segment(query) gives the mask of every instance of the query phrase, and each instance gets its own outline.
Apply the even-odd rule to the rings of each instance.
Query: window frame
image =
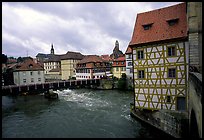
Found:
[[[167,74],[168,78],[172,78],[170,79],[175,78],[176,78],[177,74],[176,73],[176,68],[168,68],[168,72],[167,70],[168,73]],[[172,73],[172,70],[174,70],[174,73]]]
[[[140,79],[145,79],[145,70],[143,69],[139,70],[138,69],[138,74],[137,78]],[[140,75],[140,72],[144,72],[142,73]],[[143,75],[142,76],[142,74],[143,74]],[[140,76],[141,76],[141,77],[140,78]]]
[[[166,97],[166,103],[171,103],[171,97],[172,96],[168,95]]]
[[[128,62],[128,66],[132,66],[132,62]]]
[[[137,50],[137,55],[136,53],[137,57],[137,60],[143,60],[144,58],[144,50]],[[141,53],[142,51],[142,55],[143,57],[141,59]],[[139,53],[140,53],[140,54],[139,55]]]
[[[176,57],[177,55],[177,49],[175,45],[173,46],[167,46],[167,57]],[[174,51],[172,50],[174,47]],[[170,56],[169,53],[169,51],[170,52]],[[170,48],[170,51],[169,50]]]

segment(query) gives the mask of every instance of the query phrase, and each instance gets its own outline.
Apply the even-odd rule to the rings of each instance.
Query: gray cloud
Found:
[[[2,3],[2,52],[10,56],[25,56],[27,52],[30,56],[35,57],[39,53],[50,53],[50,47],[53,42],[56,54],[63,54],[69,51],[78,51],[84,54],[95,54],[99,55],[104,54],[111,54],[116,40],[118,40],[120,44],[120,48],[124,53],[131,38],[137,13],[145,12],[151,10],[169,6],[176,3],[165,2],[159,3],[131,3],[95,2],[85,2],[81,3],[73,2],[60,3],[54,2],[10,2],[6,3]]]

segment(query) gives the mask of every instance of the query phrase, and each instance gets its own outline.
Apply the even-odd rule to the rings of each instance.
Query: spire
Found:
[[[51,54],[55,54],[54,53],[53,43],[51,46]]]
[[[119,50],[119,44],[118,40],[116,40],[115,45],[115,46],[114,50],[117,51]]]

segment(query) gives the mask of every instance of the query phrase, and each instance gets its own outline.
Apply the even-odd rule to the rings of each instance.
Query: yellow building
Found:
[[[132,38],[129,45],[133,50],[133,57],[134,85],[135,89],[134,104],[135,108],[143,109],[156,110],[160,109],[179,110],[186,110],[187,102],[187,92],[188,54],[187,31],[186,6],[185,2],[180,4],[160,9],[138,14],[136,21]]]
[[[112,69],[112,73],[114,77],[121,78],[123,73],[126,74],[126,65],[125,56],[121,56],[123,57],[120,57],[116,59],[113,60]]]
[[[62,80],[67,80],[73,78],[71,77],[76,77],[76,73],[75,68],[76,70],[76,65],[79,61],[83,59],[83,55],[81,53],[77,52],[72,52],[68,51],[65,55],[61,56],[61,70]]]

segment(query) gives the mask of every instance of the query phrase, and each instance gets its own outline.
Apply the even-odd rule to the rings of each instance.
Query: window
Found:
[[[142,49],[141,51],[137,51],[138,57],[138,59],[144,59],[144,53]]]
[[[124,63],[125,62],[121,62],[122,66]]]
[[[132,62],[128,62],[128,66],[132,66]]]
[[[40,71],[38,71],[38,75],[40,75]]]
[[[41,80],[41,78],[38,78],[39,83]]]
[[[26,79],[23,79],[23,83],[26,83]]]
[[[139,70],[138,73],[138,77],[139,79],[143,79],[144,77],[144,70]]]
[[[34,78],[31,78],[31,82],[34,82]]]
[[[144,29],[145,30],[149,30],[152,26],[153,23],[149,23],[151,24],[142,25]]]
[[[33,72],[30,72],[30,75],[33,75]]]
[[[130,68],[130,73],[133,73],[133,68]]]
[[[168,56],[176,56],[176,47],[174,46],[170,46],[172,47],[168,47]]]
[[[177,24],[179,19],[177,18],[175,19],[167,20],[167,21],[170,27],[171,26],[172,26],[176,24],[176,22]]]
[[[171,101],[171,96],[168,95],[167,97],[167,101],[165,102],[170,103]]]
[[[116,67],[116,71],[119,71],[119,69],[120,68]]]
[[[23,76],[27,75],[26,74],[26,72],[23,72]]]
[[[174,68],[169,68],[168,71],[168,78],[175,78],[176,76],[176,69]]]
[[[117,65],[120,63],[116,62],[116,66]]]
[[[131,59],[131,54],[129,54],[128,57],[128,59]]]

